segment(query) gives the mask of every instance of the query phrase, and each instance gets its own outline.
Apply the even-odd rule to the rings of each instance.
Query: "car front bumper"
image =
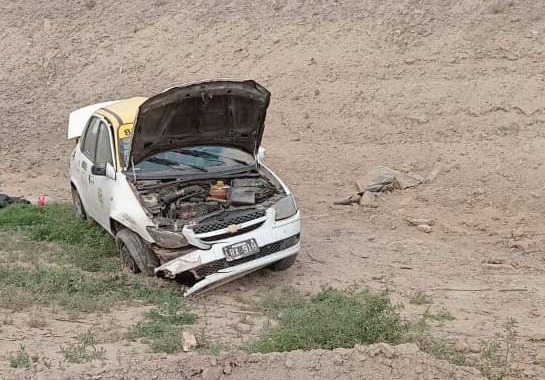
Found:
[[[300,243],[299,238],[301,230],[299,211],[292,217],[279,221],[274,221],[274,215],[268,212],[264,222],[259,227],[248,232],[211,243],[209,249],[196,249],[189,252],[185,251],[181,256],[167,262],[155,269],[155,273],[166,277],[173,278],[182,273],[189,272],[195,276],[197,282],[184,293],[185,296],[194,295],[213,288],[243,276],[249,273],[270,265],[278,261],[298,253],[300,249]],[[249,239],[255,239],[260,249],[259,253],[233,261],[227,261],[223,252],[223,247]]]

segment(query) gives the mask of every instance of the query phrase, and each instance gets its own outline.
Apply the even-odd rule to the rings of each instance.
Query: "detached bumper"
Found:
[[[155,273],[166,277],[173,278],[182,273],[188,272],[193,274],[197,282],[185,292],[185,296],[193,295],[226,283],[254,271],[272,264],[287,257],[297,254],[300,249],[299,237],[301,229],[299,212],[292,217],[281,221],[274,221],[274,215],[267,215],[266,221],[259,227],[249,232],[216,241],[209,245],[210,249],[196,249],[189,252],[185,252],[179,257],[167,262],[155,269]],[[232,261],[227,261],[223,251],[224,247],[250,239],[255,239],[261,251],[256,254]]]
[[[278,261],[298,253],[300,249],[300,243],[296,243],[298,244],[279,252],[260,258],[255,259],[238,265],[222,269],[205,277],[190,288],[184,293],[184,296],[188,296],[198,294],[229,282],[255,271],[268,266]]]

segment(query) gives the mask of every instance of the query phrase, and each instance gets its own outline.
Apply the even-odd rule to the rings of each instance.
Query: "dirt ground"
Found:
[[[246,328],[239,311],[243,304],[272,289],[314,292],[327,285],[342,288],[357,285],[388,291],[406,318],[415,318],[431,306],[431,311],[448,310],[456,320],[433,324],[433,335],[454,342],[461,352],[478,352],[480,341],[494,338],[509,317],[516,319],[520,348],[516,361],[519,378],[545,379],[545,276],[543,192],[545,150],[545,8],[539,0],[482,1],[478,0],[367,0],[325,1],[280,0],[265,2],[247,0],[182,2],[163,0],[43,2],[24,0],[0,5],[0,95],[0,191],[35,199],[42,193],[50,200],[69,199],[67,160],[73,145],[66,141],[68,112],[87,104],[138,95],[149,95],[178,83],[208,77],[239,77],[256,79],[270,89],[273,95],[264,142],[268,163],[290,186],[303,213],[304,247],[294,268],[284,273],[259,272],[225,286],[190,303],[211,342],[232,346],[250,340],[264,323],[258,315]],[[335,206],[332,201],[355,192],[354,181],[379,164],[424,175],[439,163],[441,168],[435,180],[419,187],[378,196],[377,207]],[[48,351],[56,346],[54,331],[80,331],[88,325],[58,322],[49,332],[36,331],[21,323],[0,331],[0,368],[7,368],[7,353],[17,348],[20,339]],[[173,358],[150,355],[144,345],[111,343],[110,365],[118,359],[123,365],[153,356],[154,371],[174,360],[199,364],[208,359],[195,354]],[[238,359],[252,376],[233,368],[236,378],[268,378],[264,367],[288,360],[290,353],[253,360],[250,356]],[[451,378],[452,367],[417,352],[410,363],[422,360],[429,364],[404,378]],[[400,361],[387,376],[381,363],[372,361],[365,369],[339,378],[400,378]],[[424,233],[407,224],[404,217],[435,219],[431,233]],[[122,310],[108,317],[122,326],[133,320],[133,310]],[[432,296],[432,305],[411,305],[411,297],[420,290]],[[312,378],[314,371],[305,377],[282,366],[272,377]],[[362,363],[357,350],[343,352],[349,363]],[[323,353],[312,352],[292,354],[309,362]],[[349,372],[360,366],[340,366]]]

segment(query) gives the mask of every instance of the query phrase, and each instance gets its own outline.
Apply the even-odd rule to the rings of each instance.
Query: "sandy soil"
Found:
[[[192,303],[213,342],[237,345],[252,336],[252,331],[241,332],[239,306],[267,290],[284,289],[312,292],[329,285],[343,288],[355,284],[388,291],[407,317],[415,318],[429,307],[410,305],[410,296],[421,290],[433,296],[431,311],[446,309],[457,319],[432,326],[434,335],[454,341],[462,351],[478,351],[479,342],[494,337],[508,317],[516,318],[521,349],[516,364],[521,378],[545,378],[544,358],[545,306],[544,214],[541,199],[545,186],[544,163],[545,125],[545,9],[539,1],[348,0],[341,2],[281,0],[266,2],[235,0],[229,2],[123,1],[39,2],[28,0],[0,5],[0,95],[0,190],[34,199],[41,193],[52,199],[68,199],[67,161],[72,145],[65,140],[68,112],[93,102],[154,93],[174,84],[200,78],[232,76],[254,78],[269,88],[273,93],[264,145],[268,151],[267,163],[292,187],[304,216],[304,248],[294,268],[284,273],[260,272],[223,287]],[[334,200],[354,192],[354,181],[379,164],[424,174],[440,162],[441,172],[431,184],[379,196],[376,208],[332,205]],[[403,217],[434,218],[433,232],[426,234],[407,224]],[[42,339],[23,327],[16,331],[26,339]],[[435,378],[447,378],[440,371]]]

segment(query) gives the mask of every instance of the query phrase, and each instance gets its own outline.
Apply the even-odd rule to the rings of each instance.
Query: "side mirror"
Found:
[[[116,178],[116,172],[114,167],[109,163],[107,163],[106,166],[106,177],[110,179],[115,180]]]
[[[91,174],[98,176],[106,176],[106,165],[108,164],[93,164],[91,167]]]
[[[263,161],[266,155],[266,149],[262,147],[259,147],[258,149],[257,158],[259,162]]]

